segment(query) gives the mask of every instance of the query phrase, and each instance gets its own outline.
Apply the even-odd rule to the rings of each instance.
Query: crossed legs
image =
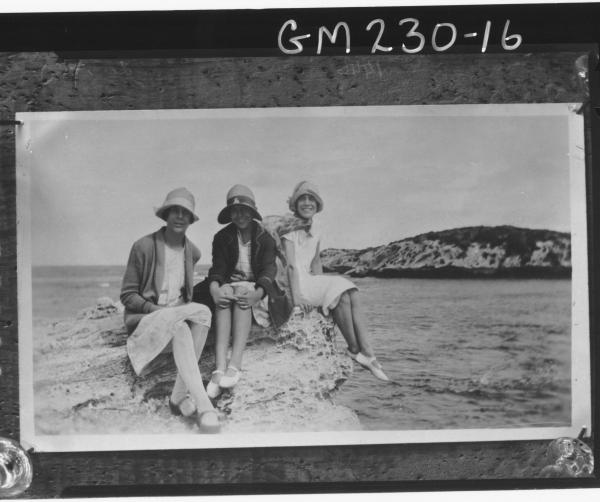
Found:
[[[214,410],[204,388],[198,364],[206,339],[208,331],[208,327],[198,324],[185,322],[177,325],[175,334],[171,342],[173,355],[178,372],[171,396],[171,401],[176,404],[181,402],[189,392],[199,412],[210,411]]]

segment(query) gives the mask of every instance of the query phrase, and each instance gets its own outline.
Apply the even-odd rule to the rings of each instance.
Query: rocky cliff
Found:
[[[359,250],[327,249],[321,253],[324,271],[342,273],[357,277],[365,276],[390,277],[571,277],[571,234],[547,230],[528,229],[509,226],[480,226],[425,233],[417,236],[392,242],[386,245]]]

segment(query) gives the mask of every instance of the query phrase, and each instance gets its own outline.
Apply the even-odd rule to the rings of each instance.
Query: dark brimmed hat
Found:
[[[179,206],[187,210],[192,214],[193,222],[197,221],[199,218],[195,213],[195,200],[193,195],[187,189],[182,187],[173,190],[168,193],[163,204],[159,207],[155,209],[155,215],[166,221],[166,216],[169,209],[174,206]]]
[[[254,219],[261,221],[262,218],[257,209],[253,192],[247,187],[243,185],[234,185],[228,192],[226,198],[226,207],[221,210],[217,219],[220,224],[223,224],[231,222],[231,208],[234,206],[243,206],[249,208]]]

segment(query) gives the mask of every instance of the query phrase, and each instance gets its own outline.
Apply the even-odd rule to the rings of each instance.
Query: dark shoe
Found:
[[[179,406],[172,402],[170,398],[169,399],[169,407],[172,414],[176,416],[181,416],[182,414],[180,409]]]
[[[173,403],[169,398],[169,407],[173,415],[178,416],[191,417],[197,412],[196,407],[191,397],[187,396],[178,404]]]
[[[216,410],[206,410],[197,414],[197,422],[200,432],[206,434],[215,434],[220,433],[221,427],[218,421],[218,416]],[[211,419],[212,415],[214,418]]]

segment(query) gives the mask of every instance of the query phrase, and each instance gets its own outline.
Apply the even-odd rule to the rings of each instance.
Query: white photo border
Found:
[[[21,122],[16,135],[18,311],[19,329],[20,440],[25,448],[48,452],[208,449],[330,445],[363,445],[417,443],[440,443],[523,440],[548,440],[563,436],[576,437],[584,426],[589,437],[591,430],[591,394],[587,239],[587,217],[583,117],[575,112],[579,105],[572,103],[550,104],[515,104],[513,112],[533,115],[562,114],[569,117],[571,229],[572,240],[571,397],[571,425],[567,427],[419,430],[360,431],[295,433],[255,433],[208,435],[193,434],[91,435],[36,435],[34,424],[34,389],[32,289],[31,209],[31,156],[28,152],[31,139],[30,123],[39,120],[90,120],[142,118],[149,120],[178,117],[221,117],[244,116],[250,113],[263,117],[305,114],[343,114],[364,113],[364,109],[378,108],[380,113],[414,113],[417,108],[431,114],[450,113],[453,105],[434,105],[402,106],[265,108],[259,109],[148,110],[59,112],[25,112],[16,114],[16,120]],[[513,105],[470,105],[474,114],[492,115]]]

